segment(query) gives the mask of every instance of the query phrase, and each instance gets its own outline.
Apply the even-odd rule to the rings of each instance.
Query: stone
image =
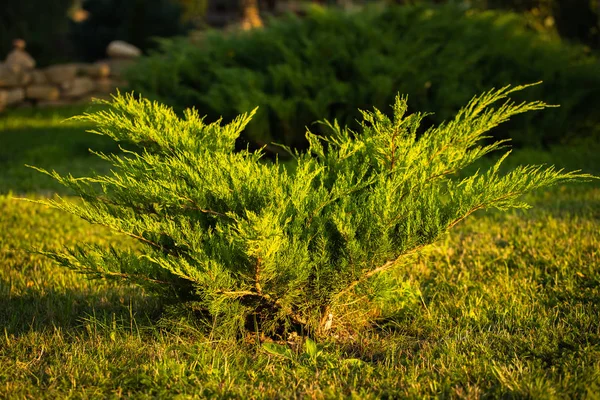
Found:
[[[127,82],[122,80],[118,80],[109,78],[104,78],[96,80],[96,88],[97,92],[105,94],[115,93],[118,88],[123,88],[127,87]]]
[[[71,83],[70,87],[62,93],[64,97],[71,98],[77,98],[89,93],[95,90],[96,86],[95,82],[91,78],[87,77],[80,77],[74,79]]]
[[[103,79],[98,79],[96,82],[96,90],[101,93],[111,93],[116,87],[116,85],[113,79],[107,78],[101,78]]]
[[[0,88],[5,87],[10,87],[19,86],[21,83],[21,78],[22,74],[17,68],[17,70],[12,66],[8,65],[4,63],[0,63]]]
[[[0,111],[4,110],[8,106],[13,106],[23,102],[25,98],[24,91],[21,87],[16,89],[0,90]]]
[[[8,54],[5,61],[7,65],[11,66],[16,72],[33,70],[35,67],[36,63],[32,56],[25,51],[26,46],[26,42],[22,39],[15,39],[13,42],[14,49]]]
[[[79,68],[79,64],[61,64],[57,65],[51,66],[45,69],[45,73],[47,78],[49,82],[56,84],[61,84],[68,81],[72,81],[76,76],[78,72]]]
[[[7,99],[8,93],[7,95],[6,91],[0,90],[0,112],[4,111],[7,106]]]
[[[24,101],[25,99],[25,90],[22,88],[15,88],[17,89],[13,89],[5,91],[7,94],[7,105],[14,105]]]
[[[118,78],[122,77],[126,70],[135,64],[135,60],[129,59],[104,59],[97,62],[102,63],[108,65],[110,72],[109,76],[114,78]]]
[[[46,85],[32,85],[26,88],[25,91],[26,98],[36,100],[42,100],[46,101],[51,100],[58,100],[60,97],[60,92],[57,86],[50,85],[44,84]]]
[[[5,63],[9,65],[25,71],[31,70],[35,68],[36,63],[34,59],[24,50],[16,48],[10,52],[6,58]]]
[[[106,53],[110,58],[123,59],[129,59],[136,58],[141,56],[141,50],[135,46],[132,45],[124,41],[117,40],[111,42],[107,47]]]
[[[23,86],[29,85],[32,81],[33,77],[32,76],[31,71],[24,71],[20,76],[20,85]]]
[[[40,84],[44,84],[48,82],[46,75],[43,71],[39,70],[34,70],[30,72],[32,79],[31,78],[31,83],[38,85]]]
[[[98,63],[83,65],[81,68],[82,75],[83,74],[93,78],[105,78],[109,77],[111,72],[110,65],[104,62],[96,62]]]
[[[65,91],[70,89],[73,85],[74,80],[75,78],[72,79],[67,81],[64,81],[58,84],[57,85],[61,91]]]

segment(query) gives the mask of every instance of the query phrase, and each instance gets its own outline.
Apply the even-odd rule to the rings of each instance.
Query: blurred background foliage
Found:
[[[253,4],[260,9],[262,16],[289,11],[301,12],[304,5],[314,3],[345,7],[354,4],[373,3],[368,0],[263,0],[46,0],[4,0],[0,9],[0,54],[6,54],[12,47],[13,38],[22,38],[27,41],[29,50],[42,65],[64,60],[101,58],[106,45],[110,40],[118,39],[128,41],[145,50],[156,45],[152,38],[182,35],[191,30],[223,25],[241,18],[244,13],[243,8]],[[503,9],[518,12],[527,18],[532,28],[558,34],[563,38],[581,43],[596,49],[600,47],[600,0],[384,0],[384,2],[406,5],[425,4],[432,5],[451,4],[464,8],[489,9]]]
[[[104,58],[107,44],[114,39],[125,40],[141,48],[146,55],[130,75],[131,88],[147,97],[158,99],[179,108],[194,106],[211,119],[223,116],[226,120],[259,104],[260,112],[248,129],[246,140],[259,146],[273,141],[302,148],[306,125],[319,132],[313,122],[324,117],[352,125],[358,115],[357,108],[376,106],[386,111],[397,92],[409,94],[409,104],[415,109],[437,112],[427,122],[438,123],[451,115],[474,94],[500,86],[544,80],[544,84],[528,92],[529,99],[542,99],[562,107],[520,118],[496,135],[511,138],[519,145],[547,145],[598,135],[600,77],[597,50],[600,46],[599,23],[600,0],[387,0],[368,5],[360,14],[355,9],[374,2],[342,0],[80,0],[30,1],[4,0],[0,16],[0,54],[7,54],[15,37],[27,40],[28,50],[41,66],[63,61],[89,61]],[[261,26],[263,19],[267,27],[245,33],[235,29],[215,30],[209,28],[235,23],[239,27]],[[243,21],[249,14],[254,20]]]
[[[600,105],[600,66],[594,53],[581,44],[571,44],[530,29],[528,19],[517,13],[493,10],[477,10],[451,4],[440,6],[367,7],[357,12],[314,7],[303,17],[290,16],[272,21],[266,29],[224,35],[218,32],[208,33],[196,42],[183,39],[162,40],[160,50],[141,60],[130,74],[131,87],[137,92],[181,109],[194,105],[212,121],[222,115],[227,120],[258,105],[260,110],[246,131],[246,139],[259,145],[276,142],[295,147],[303,147],[306,127],[321,134],[320,125],[310,125],[319,118],[338,119],[340,123],[352,126],[360,115],[356,109],[375,106],[387,113],[396,93],[408,94],[411,108],[437,113],[427,119],[430,124],[438,123],[451,116],[476,93],[513,83],[545,82],[526,94],[525,100],[540,99],[562,107],[517,118],[505,128],[494,132],[500,137],[511,137],[516,145],[549,145],[596,134],[600,117],[597,112]]]
[[[49,63],[66,60],[72,51],[68,40],[71,22],[67,16],[68,11],[73,4],[73,0],[54,0],[50,1],[38,0],[25,1],[21,0],[2,0],[0,7],[0,58],[4,58],[13,47],[12,43],[15,38],[25,38],[28,44],[28,50],[31,54],[35,54],[35,58],[43,63]]]
[[[114,40],[124,40],[144,50],[148,50],[154,46],[154,37],[167,37],[186,34],[192,26],[188,19],[189,15],[184,14],[184,5],[188,5],[192,12],[190,0],[180,3],[169,0],[84,0],[81,5],[81,9],[88,16],[80,22],[72,24],[71,37],[76,49],[76,54],[85,61],[92,61],[104,58],[107,45]]]

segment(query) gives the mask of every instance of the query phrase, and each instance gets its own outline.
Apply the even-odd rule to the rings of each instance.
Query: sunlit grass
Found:
[[[83,242],[135,247],[136,243],[52,209],[0,195],[0,398],[169,398],[173,397],[284,398],[419,398],[432,396],[466,398],[595,398],[600,389],[600,184],[555,187],[528,197],[534,209],[508,213],[480,212],[416,259],[413,264],[394,273],[404,293],[390,316],[363,334],[320,341],[316,353],[309,353],[298,338],[277,344],[290,349],[285,357],[269,351],[253,336],[227,343],[212,338],[210,321],[184,313],[137,288],[103,280],[90,280],[27,251],[31,247],[55,247]],[[97,136],[80,134],[85,127],[68,127],[58,124],[55,131],[44,126],[0,129],[2,141],[12,134],[12,150],[1,150],[0,191],[52,196],[53,188],[37,178],[26,181],[14,171],[26,170],[20,163],[46,162],[52,166],[86,173],[94,161],[85,151],[98,145]],[[600,163],[591,146],[543,151],[527,149],[514,152],[516,163],[545,162],[598,174]],[[57,150],[46,158],[48,142]]]

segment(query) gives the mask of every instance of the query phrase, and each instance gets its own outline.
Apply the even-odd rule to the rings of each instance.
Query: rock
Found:
[[[117,78],[121,78],[124,74],[126,70],[135,64],[135,60],[129,59],[104,59],[97,62],[102,63],[108,65],[110,70],[110,77]]]
[[[15,105],[24,101],[25,99],[25,90],[22,88],[19,88],[8,91],[8,104],[11,105]]]
[[[88,77],[80,77],[74,79],[71,83],[70,87],[66,90],[63,91],[63,96],[69,98],[77,98],[89,93],[93,91],[96,87],[96,85],[92,79]]]
[[[30,99],[39,100],[58,100],[60,97],[60,92],[57,86],[50,85],[32,85],[26,88],[25,91],[26,98]]]
[[[8,94],[4,91],[0,90],[0,112],[4,111],[7,106],[7,100]]]
[[[48,79],[50,83],[61,84],[68,81],[72,81],[76,76],[79,68],[79,64],[62,64],[51,66],[45,69],[45,74]]]
[[[16,48],[10,52],[6,58],[5,63],[9,65],[25,71],[28,71],[34,69],[36,64],[35,60],[24,50]]]
[[[105,94],[115,93],[118,88],[123,88],[127,87],[127,82],[122,80],[117,80],[109,78],[103,78],[96,81],[96,88],[97,92]]]
[[[16,89],[5,90],[1,92],[5,93],[6,104],[10,106],[10,105],[14,105],[19,103],[25,100],[25,93],[24,89],[20,88],[16,88]]]
[[[96,90],[101,93],[110,93],[114,91],[116,87],[116,85],[113,79],[107,78],[101,78],[103,79],[98,79],[96,82]]]
[[[24,71],[20,76],[20,85],[23,86],[30,85],[28,84],[32,83],[33,77],[31,73],[31,71]]]
[[[81,67],[81,71],[83,74],[93,78],[106,78],[110,76],[111,70],[109,64],[104,62],[99,62],[92,64],[88,64]]]
[[[106,52],[108,56],[112,58],[123,59],[130,59],[139,57],[141,54],[141,50],[138,48],[124,41],[117,40],[111,42],[108,46]]]
[[[30,72],[31,76],[31,82],[38,85],[40,84],[44,84],[48,82],[48,80],[44,72],[40,70],[34,70]]]
[[[30,71],[24,71],[17,66],[5,64],[0,64],[0,88],[5,87],[10,87],[23,86],[29,84],[32,80],[32,76]]]
[[[73,85],[74,80],[75,78],[71,79],[73,80],[64,81],[59,84],[57,84],[60,90],[63,91],[69,90]]]
[[[23,102],[25,98],[25,94],[23,88],[16,88],[18,89],[0,90],[0,111],[4,110],[8,106],[13,106]]]
[[[22,72],[16,69],[12,66],[2,63],[0,63],[0,88],[5,87],[12,87],[21,85]]]
[[[9,53],[5,60],[6,64],[12,67],[16,72],[25,71],[31,70],[35,68],[36,63],[32,56],[25,51],[26,46],[26,42],[22,39],[15,39],[13,42],[14,49]]]

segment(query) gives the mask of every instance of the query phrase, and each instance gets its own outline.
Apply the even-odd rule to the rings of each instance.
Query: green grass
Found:
[[[455,231],[396,274],[405,296],[392,317],[357,335],[320,341],[317,350],[306,349],[297,338],[284,343],[262,345],[252,336],[233,342],[214,340],[206,323],[162,302],[138,288],[103,280],[92,280],[59,267],[44,258],[25,251],[30,247],[71,245],[81,241],[122,246],[136,246],[131,241],[43,206],[0,195],[0,398],[169,398],[173,397],[274,398],[408,398],[436,396],[462,398],[600,398],[600,184],[592,183],[551,189],[528,197],[535,209],[504,214],[484,211],[463,222]],[[28,112],[1,118],[0,129],[3,143],[10,144],[0,150],[0,192],[49,194],[53,187],[20,164],[31,163],[83,173],[96,166],[86,152],[87,147],[109,146],[94,135],[79,135],[85,127],[52,123],[77,110],[64,110],[57,114],[47,111],[35,117]],[[514,156],[516,162],[549,162],[598,174],[600,163],[591,145],[547,151],[519,150]],[[32,174],[25,180],[20,169]]]
[[[81,123],[65,120],[69,117],[101,107],[97,105],[87,106],[82,105],[55,109],[26,109],[0,114],[0,187],[0,193],[59,192],[64,190],[51,179],[30,168],[25,168],[25,165],[33,165],[48,169],[55,169],[61,173],[71,172],[75,175],[85,175],[91,170],[105,170],[108,166],[96,157],[90,154],[88,149],[92,148],[99,151],[116,151],[117,147],[113,141],[101,136],[88,134],[85,130],[92,128]]]

